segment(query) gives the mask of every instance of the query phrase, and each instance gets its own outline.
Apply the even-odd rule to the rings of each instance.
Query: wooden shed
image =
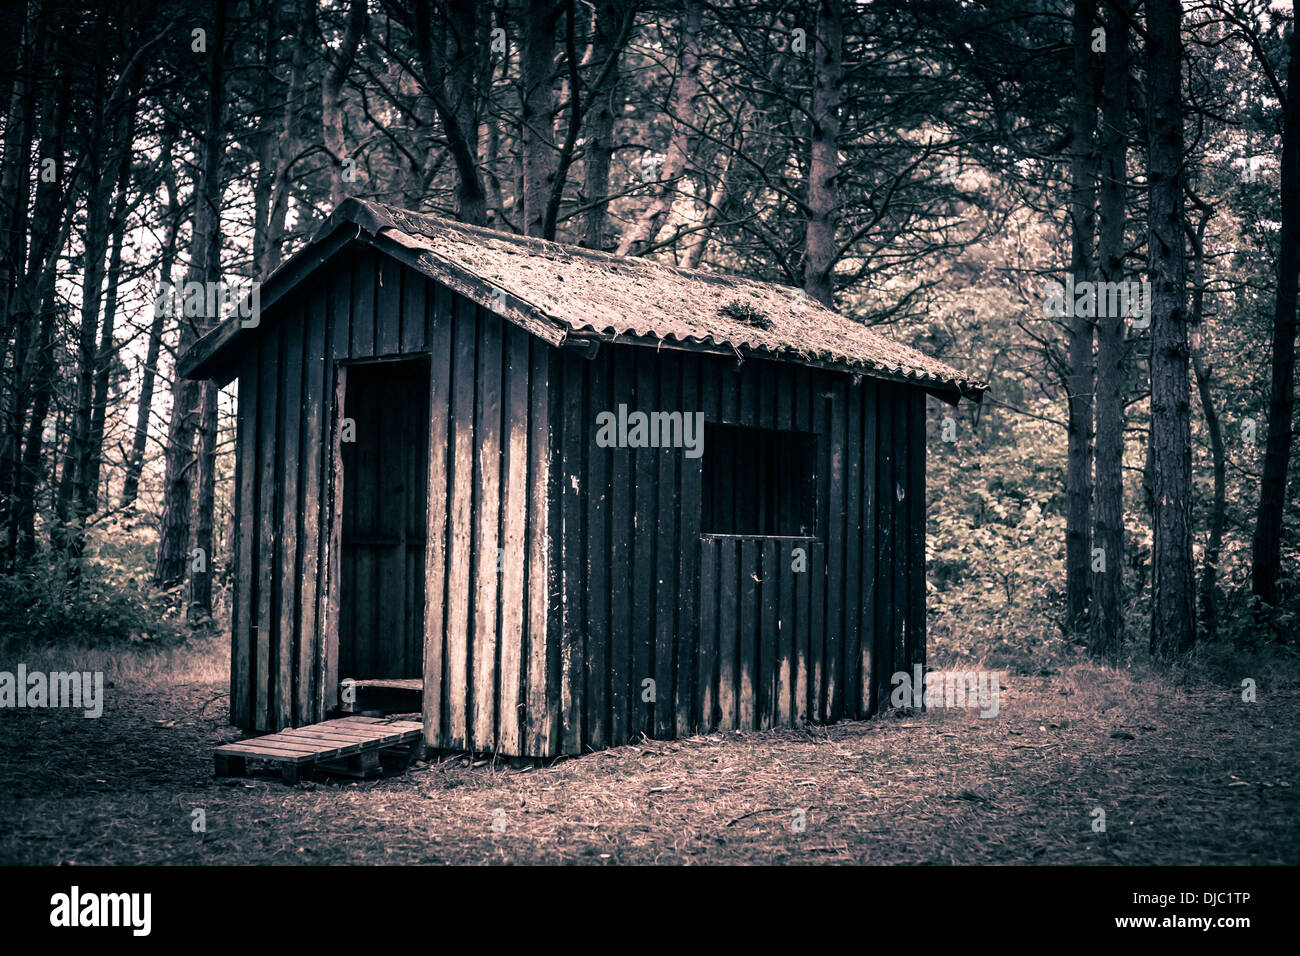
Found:
[[[511,235],[352,199],[337,209],[311,243],[262,284],[259,320],[233,318],[200,340],[180,363],[187,377],[239,382],[231,700],[233,724],[254,732],[320,722],[336,709],[343,680],[417,679],[427,746],[543,758],[618,745],[643,734],[658,737],[863,717],[888,704],[891,674],[924,662],[926,395],[979,401],[984,385],[786,288]]]

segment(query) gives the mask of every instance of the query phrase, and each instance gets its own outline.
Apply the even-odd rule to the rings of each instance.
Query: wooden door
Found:
[[[344,469],[339,634],[339,677],[343,679],[418,678],[422,677],[428,447],[429,363],[425,360],[358,363],[348,367],[341,449]]]

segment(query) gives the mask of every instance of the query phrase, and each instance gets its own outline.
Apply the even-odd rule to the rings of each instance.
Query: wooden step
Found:
[[[370,777],[379,773],[379,754],[405,749],[408,759],[418,752],[423,732],[421,722],[406,720],[389,720],[360,716],[348,716],[298,728],[293,728],[220,746],[214,752],[215,772],[218,777],[246,775],[250,760],[278,766],[282,779],[289,783],[296,783],[302,768],[312,766],[349,776]]]

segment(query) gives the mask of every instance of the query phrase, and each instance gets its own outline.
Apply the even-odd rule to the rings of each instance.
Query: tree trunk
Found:
[[[347,25],[338,51],[333,57],[322,83],[322,122],[324,146],[329,159],[330,202],[332,207],[341,203],[348,193],[343,176],[343,161],[346,153],[341,96],[342,88],[353,63],[368,21],[367,0],[350,0]]]
[[[26,229],[15,228],[16,223],[27,223],[29,196],[29,169],[26,162],[17,162],[16,157],[30,157],[33,145],[36,96],[39,86],[36,78],[43,76],[44,44],[37,24],[39,8],[35,3],[23,5],[24,18],[21,27],[23,41],[10,95],[4,145],[4,161],[0,177],[0,324],[0,366],[10,333],[10,309],[16,281],[22,273],[25,249]]]
[[[1121,649],[1124,627],[1124,514],[1123,467],[1125,412],[1124,393],[1125,340],[1123,320],[1115,300],[1107,300],[1107,309],[1098,308],[1097,335],[1097,372],[1095,417],[1094,546],[1100,550],[1105,563],[1102,570],[1093,574],[1089,649],[1092,656],[1115,661]],[[1129,28],[1126,8],[1107,16],[1107,50],[1104,56],[1103,108],[1099,149],[1101,168],[1099,191],[1100,229],[1098,255],[1101,278],[1108,284],[1124,282],[1126,177],[1129,58]]]
[[[448,6],[447,15],[450,32],[440,38],[433,31],[432,14],[428,0],[415,0],[413,26],[414,38],[420,61],[424,91],[433,102],[443,126],[447,149],[453,160],[456,172],[455,194],[458,220],[480,226],[486,223],[486,196],[478,166],[476,125],[477,107],[472,68],[475,52],[476,27],[480,13],[479,5],[471,0],[455,0]],[[448,63],[448,50],[454,62]]]
[[[555,46],[555,27],[563,5],[550,0],[528,0],[521,29],[522,39],[520,53],[522,140],[521,144],[523,228],[524,235],[544,236],[547,204],[555,181],[554,103],[553,82]]]
[[[589,248],[605,249],[607,240],[606,216],[609,193],[609,176],[614,149],[613,135],[615,120],[614,100],[618,86],[618,70],[615,62],[605,88],[593,92],[591,106],[587,119],[586,144],[583,165],[583,200],[587,207],[584,217],[583,245]],[[615,36],[625,3],[618,0],[601,0],[593,7],[591,61],[599,66],[611,56],[617,57]]]
[[[1168,660],[1192,647],[1195,635],[1191,525],[1190,396],[1186,307],[1184,300],[1186,280],[1183,227],[1183,123],[1181,97],[1180,0],[1147,0],[1148,63],[1147,90],[1149,162],[1149,218],[1148,263],[1151,279],[1151,378],[1152,468],[1154,478],[1152,624],[1150,643],[1153,656]]]
[[[171,278],[180,225],[181,207],[172,159],[176,133],[174,125],[168,124],[159,161],[168,193],[167,230],[161,253],[159,271],[159,299],[155,301],[143,367],[137,415],[132,444],[125,466],[120,508],[130,508],[136,501],[147,445],[159,356],[168,313],[165,303],[170,301]]]
[[[697,268],[702,261],[709,242],[710,234],[731,193],[732,185],[731,181],[735,164],[734,157],[730,156],[723,160],[723,167],[707,200],[707,204],[698,230],[685,245],[680,264],[682,268],[691,269]]]
[[[651,247],[673,208],[679,181],[686,171],[689,160],[689,135],[695,121],[695,101],[700,92],[699,65],[699,38],[702,14],[697,0],[683,0],[680,21],[680,50],[677,82],[673,97],[673,127],[667,152],[658,176],[653,199],[621,240],[616,250],[617,255],[641,255]]]
[[[29,354],[31,340],[38,335],[43,294],[52,280],[71,210],[72,183],[78,176],[66,168],[64,144],[67,130],[69,83],[66,73],[49,79],[40,97],[37,179],[32,217],[26,224],[26,262],[15,260],[15,280],[0,333],[0,343],[6,344],[12,334],[12,379],[0,393],[0,523],[5,533],[5,555],[0,567],[12,570],[16,558],[21,502],[16,499],[34,370],[37,364]],[[38,40],[41,62],[57,61],[63,40],[57,24],[47,24]],[[28,190],[26,164],[22,166],[18,189],[25,194]],[[16,240],[9,253],[18,256],[22,242]],[[48,165],[53,171],[52,177],[43,175]]]
[[[300,151],[300,137],[303,89],[307,66],[309,36],[312,32],[315,12],[314,3],[302,1],[294,30],[289,81],[280,133],[275,143],[265,241],[258,267],[258,279],[265,279],[281,262],[290,194],[293,180],[293,167]]]
[[[218,388],[213,381],[203,381],[199,386],[198,463],[195,510],[194,552],[190,564],[190,603],[187,616],[193,624],[209,620],[212,613],[212,581],[216,555],[214,546],[215,464],[218,433]],[[202,223],[196,218],[193,240],[196,252],[202,251],[192,262],[191,269],[203,268],[203,279],[212,286],[221,280],[221,246],[220,213],[223,192],[221,140],[226,123],[225,74],[223,60],[218,56],[213,59],[212,93],[209,99],[202,186],[197,198],[211,210]],[[291,119],[286,119],[285,140],[292,141]],[[305,31],[301,30],[297,39],[299,51],[305,43]],[[210,328],[216,324],[219,316],[209,316]],[[301,70],[296,51],[294,72]],[[286,162],[280,173],[288,169]],[[278,238],[272,247],[278,248]]]
[[[34,558],[36,543],[35,530],[36,492],[43,469],[42,448],[46,417],[49,413],[54,387],[53,342],[58,309],[54,279],[48,279],[40,317],[40,330],[36,363],[32,384],[32,408],[27,427],[15,494],[17,509],[15,524],[16,534],[12,543],[15,566],[28,564]]]
[[[181,581],[189,564],[190,515],[193,488],[191,471],[194,466],[193,450],[199,399],[198,383],[175,376],[172,387],[172,412],[169,429],[160,538],[154,578],[159,586],[171,586]],[[195,187],[195,202],[190,263],[186,281],[203,283],[220,273],[220,264],[208,261],[214,233],[219,235],[221,188],[220,178],[225,109],[224,71],[226,0],[217,0],[214,33],[209,50],[211,59],[208,107],[202,146],[202,160]],[[183,355],[197,338],[199,317],[181,316],[177,356]],[[210,565],[211,555],[207,554],[204,563]],[[218,317],[208,316],[209,323]]]
[[[1089,600],[1089,581],[1091,564],[1090,527],[1094,371],[1093,344],[1093,317],[1077,307],[1069,310],[1067,359],[1068,425],[1066,484],[1066,631],[1076,634],[1086,625]],[[1095,62],[1091,47],[1097,9],[1096,0],[1075,0],[1073,23],[1073,114],[1070,170],[1071,270],[1075,284],[1095,281],[1094,267],[1097,159],[1094,144],[1097,105],[1094,79]]]
[[[107,287],[92,389],[92,412],[86,462],[87,473],[82,483],[79,507],[82,515],[91,515],[97,508],[107,414],[109,381],[112,367],[117,356],[114,338],[116,313],[122,267],[122,248],[128,224],[128,197],[132,165],[132,140],[135,130],[135,115],[137,104],[133,97],[121,122],[117,141],[120,145],[117,175],[117,195],[110,224],[111,244],[107,277]]]
[[[1201,206],[1202,218],[1190,236],[1192,243],[1192,296],[1190,312],[1192,366],[1211,444],[1214,478],[1214,498],[1210,519],[1209,534],[1199,586],[1199,603],[1203,636],[1211,641],[1217,636],[1218,620],[1217,578],[1226,520],[1226,454],[1221,422],[1215,406],[1211,386],[1211,371],[1204,360],[1203,343],[1203,309],[1205,286],[1203,236],[1210,217],[1210,207]]]
[[[1293,24],[1287,81],[1280,166],[1280,229],[1272,345],[1271,387],[1266,448],[1257,516],[1252,545],[1252,591],[1267,603],[1277,605],[1282,533],[1286,500],[1287,474],[1292,441],[1295,381],[1295,345],[1297,330],[1297,287],[1300,268],[1300,25]]]
[[[103,95],[107,67],[102,55],[96,64],[91,109],[91,168],[86,191],[86,226],[84,238],[82,288],[79,333],[77,339],[75,401],[71,427],[55,502],[56,520],[55,543],[69,558],[69,577],[75,579],[84,540],[82,527],[87,515],[82,505],[90,496],[86,488],[92,451],[90,444],[96,348],[111,223],[110,212],[116,166],[112,161],[115,151],[111,142],[112,132],[105,120],[111,106]]]
[[[811,104],[811,127],[804,258],[804,290],[810,298],[834,309],[832,272],[837,257],[835,253],[838,200],[839,150],[843,0],[820,0],[817,14]]]

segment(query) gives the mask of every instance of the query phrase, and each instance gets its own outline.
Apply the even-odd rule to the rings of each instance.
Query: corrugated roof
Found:
[[[903,379],[931,389],[956,392],[978,401],[986,387],[954,368],[829,309],[794,288],[735,276],[677,268],[641,258],[630,258],[487,229],[377,203],[347,199],[318,231],[314,244],[349,224],[359,227],[360,237],[369,238],[415,267],[555,343],[573,334],[614,341],[629,337],[723,348],[772,359],[823,364],[892,379]]]

